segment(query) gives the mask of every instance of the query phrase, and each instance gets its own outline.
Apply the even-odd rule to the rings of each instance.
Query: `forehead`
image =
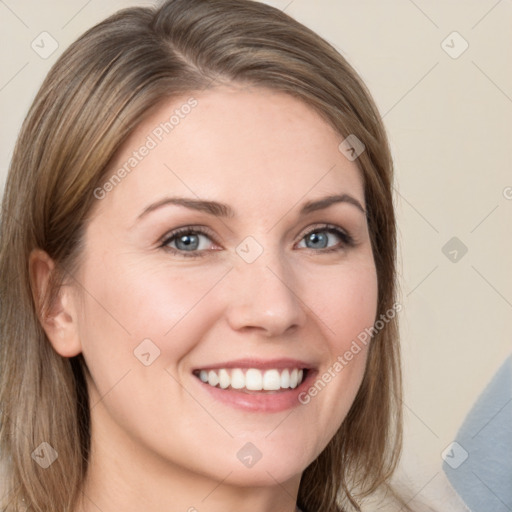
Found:
[[[125,142],[114,159],[105,177],[105,181],[116,182],[103,202],[118,207],[143,208],[146,202],[161,194],[172,193],[224,201],[232,204],[235,210],[251,206],[268,208],[268,213],[304,198],[309,199],[326,194],[350,192],[364,204],[363,180],[357,164],[347,159],[338,147],[343,138],[311,107],[291,95],[260,87],[223,86],[198,93],[194,93],[163,102],[154,109]],[[121,173],[122,179],[109,179]]]

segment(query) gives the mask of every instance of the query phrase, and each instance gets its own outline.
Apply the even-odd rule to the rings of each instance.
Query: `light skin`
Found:
[[[77,273],[67,281],[43,325],[55,350],[67,358],[82,352],[91,374],[88,378],[92,427],[92,452],[80,512],[113,511],[294,512],[301,473],[316,458],[339,428],[353,401],[364,374],[367,346],[311,401],[278,412],[246,411],[215,399],[191,370],[239,358],[294,358],[309,362],[320,377],[364,329],[373,325],[377,309],[377,278],[365,213],[349,200],[298,216],[303,204],[335,194],[351,196],[365,209],[363,182],[357,164],[346,159],[337,147],[343,139],[310,107],[285,94],[260,88],[221,86],[193,95],[199,104],[102,199],[97,201],[86,229],[84,248]],[[120,149],[106,178],[110,177],[190,95],[164,103],[142,122]],[[139,215],[151,205],[171,196],[222,202],[232,209],[235,216],[223,218],[170,203]],[[205,227],[209,234],[198,234],[195,257],[182,256],[188,249],[175,238],[162,247],[162,241],[172,230],[193,225]],[[41,251],[34,251],[31,261],[32,276],[42,290],[54,263]],[[133,352],[147,338],[161,351],[158,357],[146,367]],[[242,464],[236,454],[249,441],[263,456],[252,468]],[[249,264],[236,249],[248,236],[258,243],[244,248],[264,251]],[[323,226],[327,223],[351,235],[353,246]],[[307,241],[311,231],[320,236],[315,245]]]

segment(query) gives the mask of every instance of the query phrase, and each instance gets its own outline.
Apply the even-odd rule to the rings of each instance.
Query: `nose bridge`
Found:
[[[298,281],[295,276],[291,263],[277,246],[268,246],[264,247],[249,236],[237,248],[237,256],[235,260],[235,267],[232,277],[232,293],[228,310],[228,321],[234,329],[251,328],[257,328],[266,331],[267,336],[279,335],[293,326],[301,326],[304,321],[304,313],[303,306],[297,295]]]

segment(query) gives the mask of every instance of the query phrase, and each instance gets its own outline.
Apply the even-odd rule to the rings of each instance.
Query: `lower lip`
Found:
[[[226,389],[211,386],[203,382],[198,378],[194,376],[200,386],[208,392],[216,399],[233,407],[246,411],[270,413],[283,411],[303,404],[299,400],[299,395],[303,392],[307,390],[316,372],[312,370],[308,370],[306,377],[301,384],[294,389],[290,389],[272,392],[253,392],[249,393],[236,390],[230,388]]]

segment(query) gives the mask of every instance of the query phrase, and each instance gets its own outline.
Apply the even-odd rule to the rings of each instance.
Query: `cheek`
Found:
[[[315,306],[313,308],[324,325],[326,336],[330,341],[331,352],[335,352],[336,356],[343,353],[357,336],[373,325],[377,311],[378,286],[375,266],[369,262],[362,263],[334,271],[324,279],[327,284],[320,288],[316,285],[318,291],[311,296],[311,301]]]
[[[369,333],[374,324],[377,311],[378,284],[375,266],[369,259],[334,271],[328,276],[324,276],[330,284],[322,288],[316,288],[316,293],[310,295],[312,308],[321,320],[324,336],[323,342],[328,353],[325,364],[321,367],[310,386],[298,399],[311,412],[309,416],[325,426],[318,441],[318,448],[322,449],[336,432],[349,411],[364,376],[368,349],[371,342]]]
[[[142,259],[138,261],[121,255],[117,258],[90,258],[82,277],[86,291],[81,326],[81,337],[84,355],[90,359],[107,358],[131,365],[134,360],[134,352],[143,340],[151,340],[170,365],[177,362],[187,354],[200,337],[202,331],[207,329],[214,314],[214,306],[207,299],[207,295],[226,272],[226,268],[202,269],[183,268],[175,265],[172,269],[165,265],[148,264]]]

